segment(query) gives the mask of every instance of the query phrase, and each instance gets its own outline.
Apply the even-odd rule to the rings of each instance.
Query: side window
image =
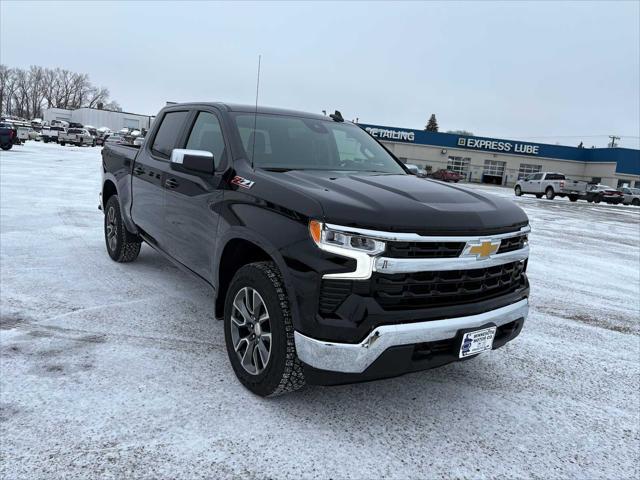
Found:
[[[173,149],[175,147],[182,128],[187,117],[188,111],[181,111],[179,112],[170,112],[165,114],[158,130],[155,136],[151,149],[152,152],[157,155],[165,158],[169,158]]]
[[[221,126],[216,116],[208,112],[199,112],[188,139],[185,149],[210,151],[214,156],[215,167],[218,168],[225,152],[225,146]]]

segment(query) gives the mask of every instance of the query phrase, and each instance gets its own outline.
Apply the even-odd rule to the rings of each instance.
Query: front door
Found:
[[[164,184],[167,180],[166,175],[169,171],[169,161],[171,152],[181,138],[189,112],[185,111],[170,112],[164,114],[162,118],[155,120],[161,122],[156,134],[149,145],[143,145],[136,159],[132,174],[132,194],[134,198],[131,214],[135,224],[143,230],[147,237],[163,250],[167,250],[167,239],[165,219],[165,192]]]
[[[193,117],[190,130],[183,148],[190,150],[204,150],[212,153],[216,171],[213,175],[173,170],[168,173],[165,186],[166,216],[167,230],[169,237],[168,253],[197,274],[210,281],[212,280],[212,262],[219,217],[217,205],[223,198],[221,166],[226,164],[227,150],[219,119],[213,111],[196,111]]]

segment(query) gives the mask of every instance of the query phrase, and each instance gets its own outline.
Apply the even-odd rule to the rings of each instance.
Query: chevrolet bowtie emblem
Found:
[[[480,242],[468,243],[462,256],[474,256],[478,259],[484,259],[497,252],[500,246],[501,242],[500,240],[485,240]]]

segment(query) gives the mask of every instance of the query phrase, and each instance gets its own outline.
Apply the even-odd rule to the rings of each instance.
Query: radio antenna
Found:
[[[259,92],[260,71],[261,67],[261,54],[258,57],[257,81],[256,90],[256,94],[254,116],[254,121],[253,138],[252,145],[251,166],[253,170],[254,168],[255,144],[256,137],[257,119],[258,100]]]

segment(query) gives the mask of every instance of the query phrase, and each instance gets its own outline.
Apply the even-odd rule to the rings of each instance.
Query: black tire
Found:
[[[11,149],[13,145],[11,144],[7,144],[0,146],[1,149],[5,151],[9,150]]]
[[[572,202],[576,202],[578,199],[578,197],[574,195],[569,195],[569,200]]]
[[[522,191],[520,186],[518,185],[516,185],[514,189],[514,192],[516,196],[522,196]]]
[[[636,198],[635,198],[631,201],[631,205],[636,206],[640,206],[640,199]]]
[[[598,204],[599,203],[603,200],[602,199],[600,196],[596,196],[594,199],[594,202]]]
[[[543,196],[543,194],[538,193],[534,195],[537,197],[535,198],[541,199]]]
[[[66,143],[64,142],[60,142],[60,145],[64,147]]]
[[[124,224],[121,213],[118,196],[113,194],[108,200],[105,207],[104,226],[105,244],[110,257],[116,262],[125,263],[134,261],[137,257],[141,248],[141,239],[127,230]]]
[[[300,389],[306,384],[301,363],[297,356],[294,338],[294,332],[288,298],[280,272],[274,262],[258,262],[243,266],[236,273],[226,294],[224,313],[224,326],[226,347],[231,364],[237,377],[244,386],[254,393],[263,397],[280,395]],[[235,314],[234,300],[245,287],[255,290],[261,298],[268,312],[269,330],[271,334],[270,351],[267,362],[258,373],[251,373],[244,368],[239,357],[241,353],[234,348],[232,336],[232,314]],[[246,349],[250,348],[247,343],[238,342],[238,345],[247,345]],[[259,339],[252,341],[258,343]]]
[[[547,187],[545,191],[545,197],[549,200],[553,200],[555,197],[555,193],[553,188],[551,187]]]

